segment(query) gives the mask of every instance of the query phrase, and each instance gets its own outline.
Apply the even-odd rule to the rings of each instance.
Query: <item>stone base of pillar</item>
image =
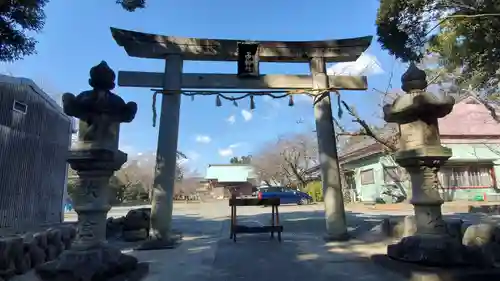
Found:
[[[148,250],[153,250],[172,249],[177,247],[180,243],[182,239],[182,234],[177,234],[173,235],[169,236],[171,237],[160,239],[156,238],[152,238],[144,242],[140,245],[133,250],[135,250],[139,251]]]
[[[135,257],[123,254],[120,250],[107,245],[100,245],[100,246],[84,250],[68,250],[62,253],[59,258],[41,265],[36,268],[36,273],[42,281],[123,281],[138,281],[147,275],[149,269],[148,264],[143,263],[139,263]]]
[[[323,238],[325,242],[340,242],[347,241],[351,238],[349,234],[350,233],[345,233],[338,235],[328,234],[328,233],[324,235]]]
[[[467,260],[466,249],[459,240],[450,236],[429,234],[418,234],[416,235],[402,238],[397,244],[389,245],[387,249],[387,254],[390,258],[401,261],[415,263],[428,266],[440,266],[444,267],[461,266],[470,264]]]
[[[446,267],[425,266],[420,264],[398,261],[390,258],[386,255],[375,255],[371,257],[371,261],[376,265],[383,269],[395,274],[398,280],[408,280],[431,281],[443,281],[486,280],[500,280],[500,268],[482,268],[466,266]]]

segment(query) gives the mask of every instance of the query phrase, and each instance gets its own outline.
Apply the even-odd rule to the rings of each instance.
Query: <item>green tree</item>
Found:
[[[126,11],[132,12],[140,8],[145,8],[145,0],[116,0],[116,3],[121,5],[123,9],[128,10]]]
[[[0,61],[5,62],[11,62],[22,59],[23,57],[35,54],[37,41],[34,39],[33,35],[40,32],[43,28],[45,23],[46,17],[44,9],[49,0],[0,0]],[[123,9],[131,12],[141,8],[145,8],[145,0],[116,0],[116,3],[121,5]]]
[[[116,176],[114,175],[110,178],[109,183],[110,192],[109,195],[109,200],[111,205],[117,205],[124,202],[125,201],[125,197],[126,185]]]
[[[450,71],[461,70],[460,83],[465,83],[487,94],[498,90],[500,61],[500,1],[487,0],[481,1],[453,0],[381,0],[376,21],[378,40],[389,53],[404,61],[420,61],[426,53],[434,53],[440,56],[439,65]]]
[[[231,158],[230,161],[231,164],[250,164],[253,156],[249,155],[248,156],[234,157]]]
[[[310,182],[307,184],[305,189],[308,194],[312,197],[314,202],[322,202],[323,200],[323,193],[321,181],[312,181],[314,182]]]
[[[0,61],[9,62],[21,59],[23,57],[36,53],[35,47],[37,42],[32,35],[41,31],[45,22],[45,14],[43,9],[49,0],[4,0],[0,2]]]

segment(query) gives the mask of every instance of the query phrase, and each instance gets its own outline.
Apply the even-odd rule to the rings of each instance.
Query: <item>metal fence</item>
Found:
[[[71,119],[63,113],[61,108],[29,79],[11,77],[0,75],[0,228],[6,228],[25,229],[41,225],[59,223],[62,217],[62,201],[64,197],[67,167],[66,161],[71,139],[72,124]]]

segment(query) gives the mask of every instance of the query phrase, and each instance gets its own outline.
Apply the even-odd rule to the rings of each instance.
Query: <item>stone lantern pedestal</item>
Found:
[[[109,203],[109,181],[114,172],[120,169],[127,160],[127,154],[118,149],[119,124],[123,122],[130,122],[134,119],[138,106],[132,102],[126,103],[118,96],[110,91],[114,88],[115,74],[104,61],[91,69],[89,84],[94,89],[83,92],[76,96],[68,93],[63,95],[63,105],[65,113],[80,119],[79,142],[69,151],[68,162],[78,175],[75,192],[72,197],[74,205],[74,210],[78,213],[77,236],[70,249],[62,253],[58,259],[43,264],[36,268],[37,275],[44,281],[73,281],[138,280],[147,272],[147,266],[139,265],[137,258],[120,253],[120,249],[113,247],[106,242],[106,222],[107,214],[111,207]]]
[[[439,98],[425,91],[427,85],[425,72],[411,64],[408,70],[402,77],[402,88],[407,94],[396,99],[393,104],[384,106],[384,119],[388,122],[394,122],[399,124],[400,132],[399,150],[395,155],[396,162],[410,173],[412,194],[411,203],[414,207],[416,226],[417,230],[415,235],[404,238],[396,244],[388,246],[387,255],[393,259],[426,265],[443,266],[460,265],[466,263],[465,250],[460,240],[450,237],[447,226],[442,217],[441,206],[443,202],[439,192],[440,183],[438,177],[439,168],[453,155],[451,149],[441,146],[438,124],[438,119],[443,117],[450,113],[454,105],[454,99],[450,97]]]

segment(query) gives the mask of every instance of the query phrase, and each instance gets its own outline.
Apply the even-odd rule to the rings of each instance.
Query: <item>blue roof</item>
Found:
[[[212,180],[216,180],[219,182],[246,182],[256,178],[254,171],[251,165],[231,164],[212,165],[214,164],[208,166],[206,173],[205,179]]]

